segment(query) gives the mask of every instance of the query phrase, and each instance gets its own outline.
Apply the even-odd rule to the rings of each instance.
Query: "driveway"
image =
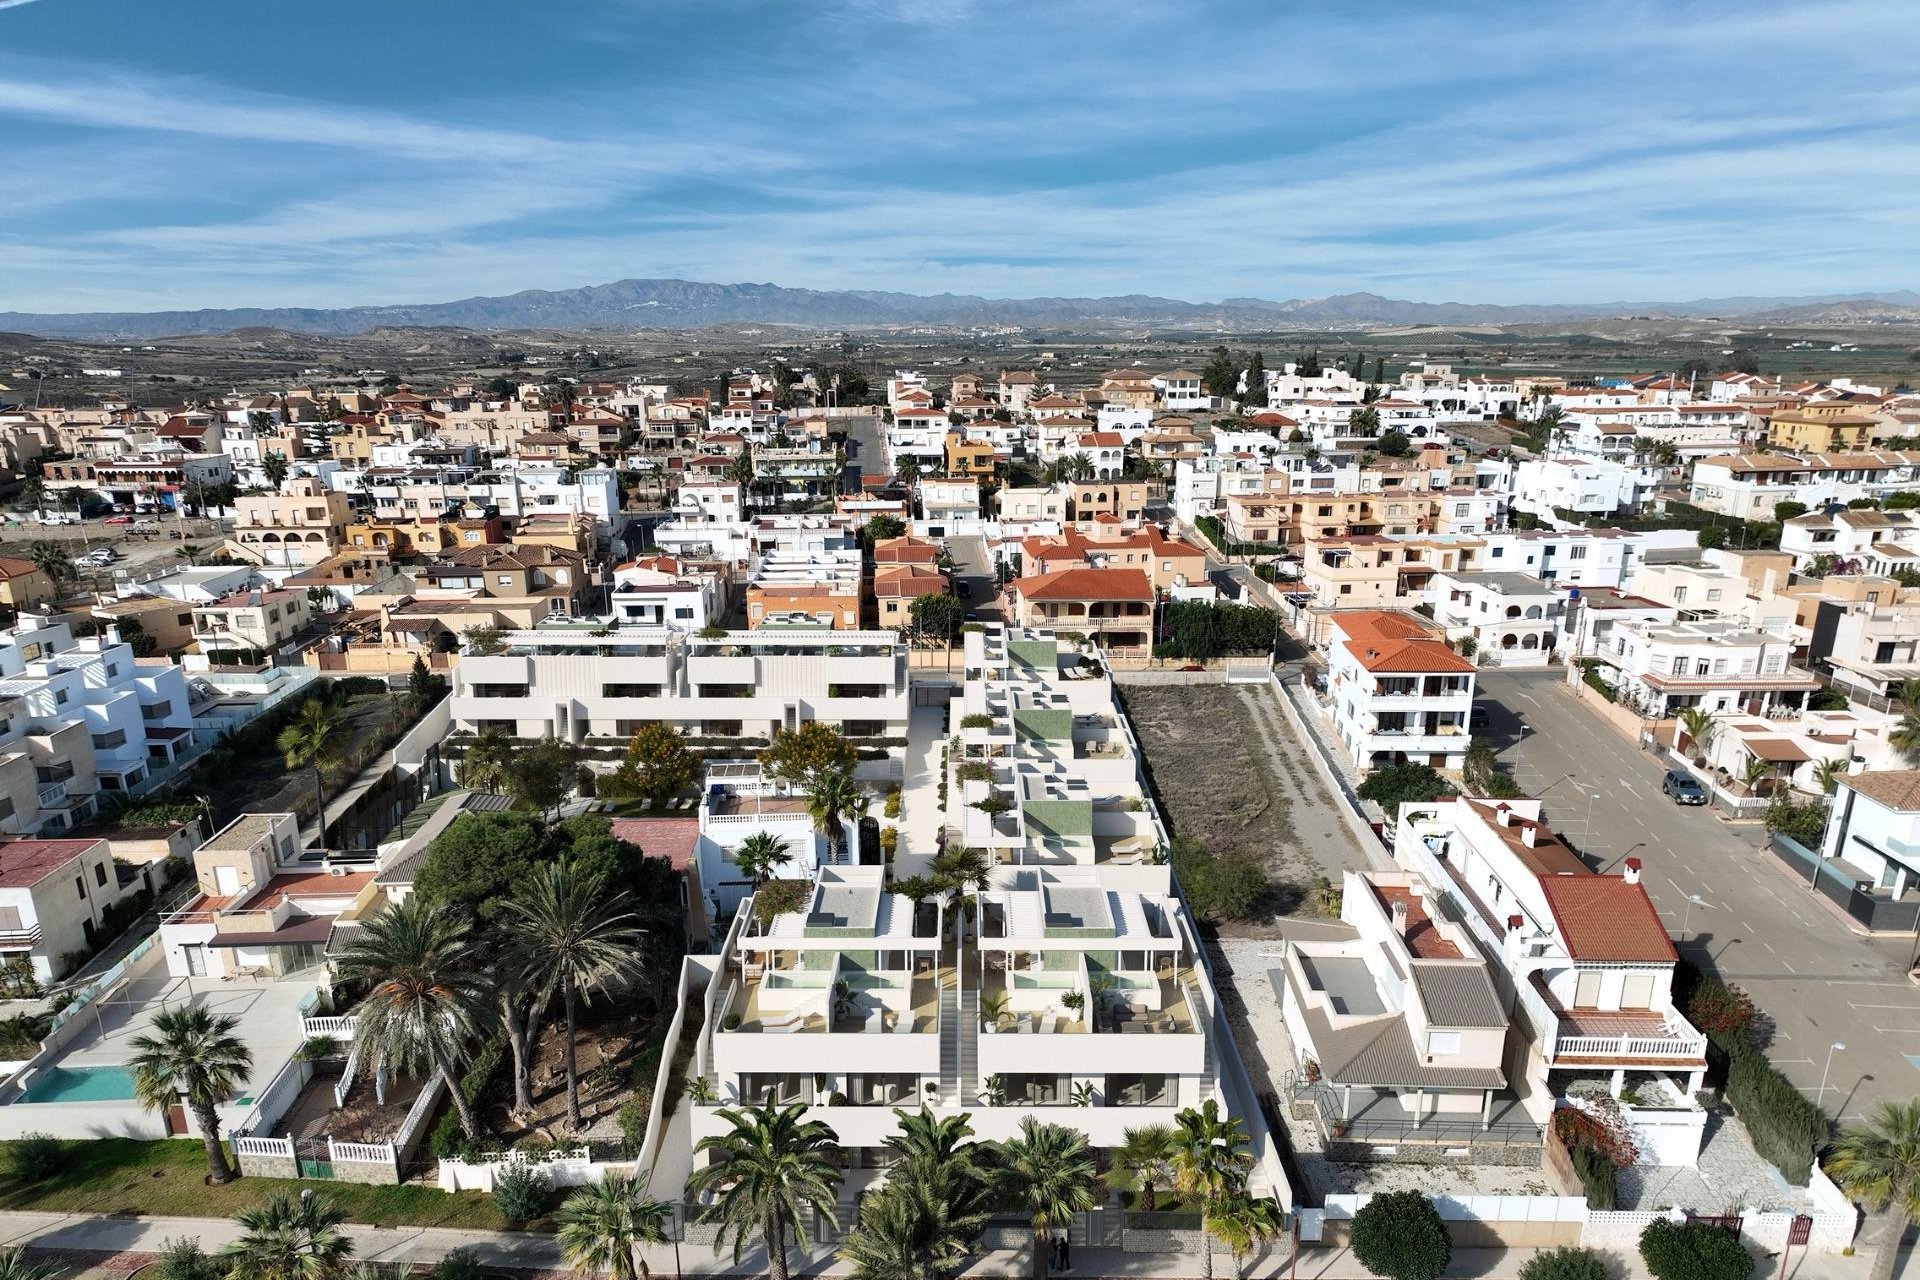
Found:
[[[1764,847],[1765,831],[1759,824],[1726,824],[1705,807],[1677,807],[1660,792],[1663,767],[1588,712],[1563,685],[1563,672],[1487,672],[1479,675],[1479,696],[1490,709],[1490,739],[1526,793],[1545,800],[1549,822],[1603,871],[1616,871],[1628,855],[1643,859],[1645,885],[1683,954],[1705,970],[1746,990],[1774,1026],[1768,1055],[1779,1070],[1810,1096],[1817,1096],[1830,1045],[1838,1041],[1823,1102],[1831,1116],[1856,1121],[1880,1101],[1907,1099],[1920,1092],[1920,991],[1904,977],[1915,944],[1911,937],[1868,939],[1855,934]]]
[[[982,620],[1002,620],[1009,616],[998,596],[995,577],[983,538],[976,536],[954,536],[945,539],[945,546],[954,561],[955,587],[970,612],[976,612]]]

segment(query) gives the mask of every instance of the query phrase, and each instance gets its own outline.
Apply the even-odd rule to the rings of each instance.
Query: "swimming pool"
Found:
[[[55,1067],[39,1071],[26,1085],[22,1099],[29,1103],[122,1100],[135,1098],[132,1073],[129,1067],[113,1065],[92,1067]]]

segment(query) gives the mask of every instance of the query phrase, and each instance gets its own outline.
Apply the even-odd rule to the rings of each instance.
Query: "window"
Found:
[[[69,700],[69,695],[68,691],[64,689],[56,690],[55,699],[57,705],[65,705]]]
[[[102,886],[106,885],[107,881],[107,877],[106,868],[104,863],[95,863],[94,868],[95,880],[97,885]]]
[[[1163,1074],[1113,1074],[1106,1077],[1105,1101],[1108,1106],[1171,1106],[1177,1101],[1171,1077]]]
[[[1679,586],[1674,589],[1674,601],[1676,605],[1684,603],[1686,599],[1687,592],[1687,588],[1683,586]]]
[[[105,665],[105,674],[110,679],[117,677],[118,673],[118,669],[117,664],[109,663]]]
[[[1569,560],[1582,560],[1586,558],[1588,549],[1586,545],[1582,544],[1575,544],[1569,547],[1568,556]]]
[[[1490,558],[1495,559],[1503,558],[1504,554],[1504,547],[1500,546],[1496,546],[1491,549],[1491,554]]]
[[[114,730],[108,733],[91,735],[94,748],[101,750],[113,750],[126,744],[127,736],[125,730]]]
[[[76,876],[75,883],[77,895],[81,900],[85,900],[87,896],[83,877]]]
[[[1462,1037],[1459,1032],[1429,1032],[1427,1040],[1427,1052],[1429,1056],[1456,1056],[1460,1053]]]
[[[1708,588],[1706,595],[1706,600],[1710,603],[1720,601],[1722,594],[1721,588]]]

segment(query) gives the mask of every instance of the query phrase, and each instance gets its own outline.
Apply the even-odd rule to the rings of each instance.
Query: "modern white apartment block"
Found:
[[[595,737],[623,743],[642,723],[671,722],[691,735],[764,741],[772,733],[818,719],[856,738],[905,737],[909,710],[907,650],[894,632],[779,630],[735,632],[713,639],[666,629],[615,627],[593,620],[504,633],[499,653],[467,652],[455,669],[450,711],[457,731],[496,728],[528,740],[551,736],[578,744]]]
[[[614,617],[625,626],[665,627],[681,631],[699,631],[723,619],[728,601],[728,584],[717,569],[664,556],[650,556],[615,566],[611,604]]]
[[[1478,564],[1487,571],[1507,571],[1530,574],[1563,587],[1596,587],[1621,588],[1644,553],[1644,536],[1621,529],[1573,529],[1565,530],[1506,530],[1483,533],[1486,545]]]
[[[883,866],[821,866],[800,906],[762,920],[745,900],[707,988],[708,1016],[693,1061],[715,1086],[717,1103],[692,1105],[691,1142],[724,1129],[716,1108],[769,1099],[807,1103],[809,1116],[829,1123],[855,1168],[883,1167],[891,1157],[881,1144],[898,1128],[894,1109],[928,1105],[938,1117],[965,1113],[983,1139],[1010,1138],[1026,1118],[1050,1119],[1081,1131],[1099,1148],[1117,1147],[1130,1127],[1172,1123],[1178,1109],[1216,1099],[1254,1134],[1254,1190],[1287,1196],[1285,1178],[1244,1078],[1196,936],[1162,853],[1166,836],[1141,777],[1139,752],[1106,676],[1063,648],[1051,632],[989,626],[966,636],[963,696],[952,703],[947,844],[978,845],[992,855],[986,884],[967,886],[968,908],[939,895],[918,902],[896,891]],[[925,850],[895,868],[904,875],[924,868]]]
[[[821,867],[832,864],[831,843],[811,817],[806,790],[767,775],[757,760],[711,763],[706,771],[699,812],[699,835],[695,850],[708,907],[718,917],[730,916],[755,889],[754,881],[733,861],[733,851],[753,836],[768,835],[784,844],[791,858],[773,871],[776,879],[813,879]],[[857,824],[844,816],[841,849],[858,851]],[[848,861],[857,861],[857,853],[847,853]]]
[[[1375,610],[1334,611],[1328,618],[1328,692],[1336,737],[1360,770],[1412,763],[1444,768],[1459,768],[1469,747],[1468,722],[1473,696],[1476,665],[1447,646],[1439,632],[1411,615]]]

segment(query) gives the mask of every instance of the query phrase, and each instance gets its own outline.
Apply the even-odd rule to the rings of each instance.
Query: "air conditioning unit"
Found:
[[[348,867],[337,865],[332,865],[328,867],[328,875],[336,877],[344,877],[350,874]]]

